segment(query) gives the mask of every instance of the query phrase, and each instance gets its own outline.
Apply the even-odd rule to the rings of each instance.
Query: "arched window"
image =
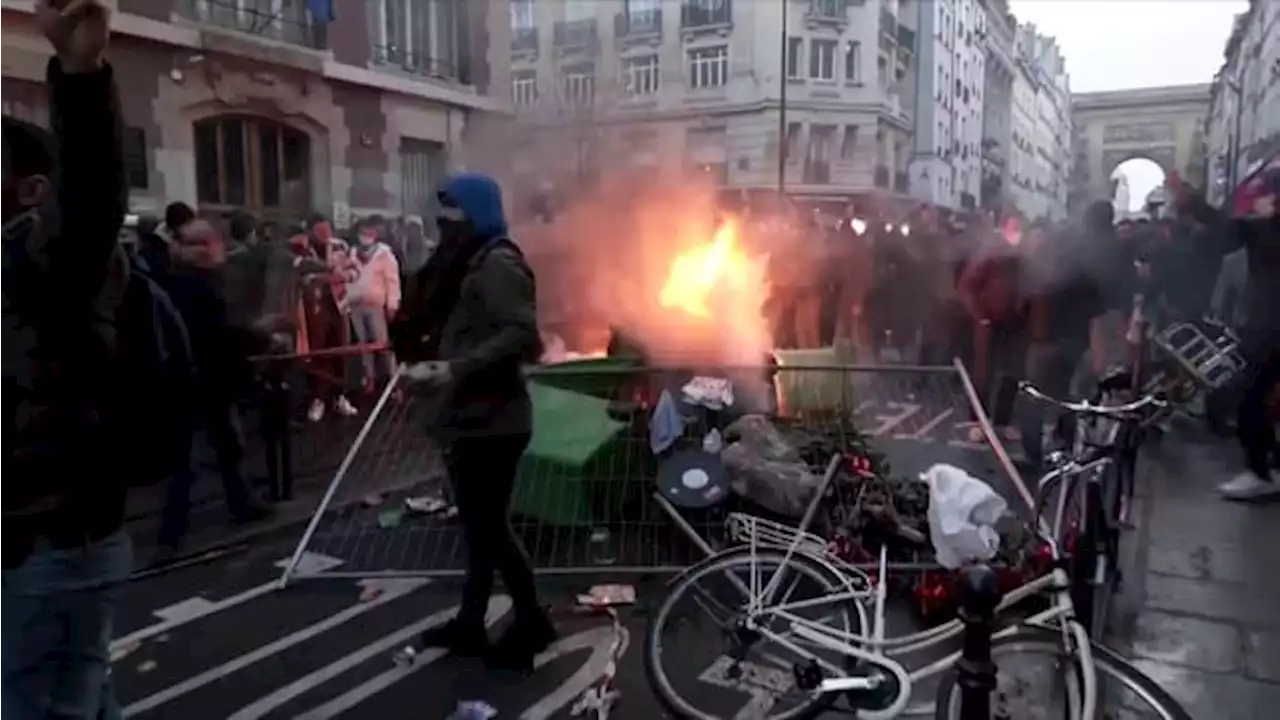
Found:
[[[271,120],[249,116],[217,116],[194,124],[197,195],[202,210],[217,211],[244,209],[268,215],[304,215],[311,210],[309,137],[303,132]]]

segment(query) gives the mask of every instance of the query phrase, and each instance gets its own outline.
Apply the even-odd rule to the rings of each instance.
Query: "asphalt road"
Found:
[[[117,621],[113,674],[126,718],[305,718],[312,720],[331,718],[447,718],[460,700],[483,699],[506,717],[536,720],[573,717],[572,706],[588,686],[605,672],[614,640],[623,642],[614,686],[622,694],[609,716],[615,720],[653,720],[664,716],[645,679],[642,644],[648,616],[663,596],[664,578],[625,578],[636,586],[641,602],[621,613],[621,635],[606,618],[569,613],[573,597],[593,583],[614,581],[606,571],[573,579],[543,579],[541,588],[556,617],[562,640],[545,655],[533,675],[485,671],[478,661],[421,656],[411,665],[396,664],[395,655],[425,628],[448,619],[455,608],[457,585],[448,581],[305,580],[280,591],[272,587],[280,572],[277,564],[289,551],[297,530],[267,539],[253,550],[133,583]],[[753,698],[748,691],[722,687],[706,686],[708,707],[722,708],[722,718],[743,717]],[[689,660],[688,679],[704,675],[717,657],[714,646]],[[490,606],[493,633],[509,622],[509,599],[499,595]],[[370,599],[370,586],[381,590]],[[850,717],[846,710],[830,717]]]

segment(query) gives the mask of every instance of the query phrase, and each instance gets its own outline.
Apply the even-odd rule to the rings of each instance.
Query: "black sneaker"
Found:
[[[420,637],[420,643],[423,648],[446,648],[451,654],[464,657],[482,657],[488,649],[488,636],[483,622],[469,622],[455,618],[442,625],[424,631]]]
[[[518,616],[513,625],[508,629],[491,649],[486,659],[487,665],[493,669],[506,669],[527,672],[532,671],[534,658],[548,648],[557,638],[557,633],[548,616],[544,612],[540,612],[522,617]]]

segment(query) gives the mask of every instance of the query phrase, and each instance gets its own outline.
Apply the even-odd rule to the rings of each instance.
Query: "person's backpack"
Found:
[[[131,485],[144,485],[162,481],[188,466],[195,419],[196,372],[186,324],[167,293],[143,268],[135,266],[131,270],[124,297],[117,313],[119,358],[122,375],[118,397],[120,429],[130,447],[125,456]]]

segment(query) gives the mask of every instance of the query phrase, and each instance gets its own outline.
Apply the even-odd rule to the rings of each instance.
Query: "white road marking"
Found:
[[[913,433],[896,433],[893,439],[906,439],[927,442],[933,439],[931,433],[940,425],[954,414],[954,408],[948,408],[937,416],[930,420]]]
[[[602,675],[611,659],[609,649],[613,641],[613,630],[610,625],[593,628],[559,640],[535,659],[535,670],[568,653],[590,648],[592,652],[585,664],[572,676],[555,690],[531,706],[520,715],[520,720],[546,720],[570,702],[582,695],[591,684]],[[347,692],[301,714],[294,720],[329,720],[336,718],[409,676],[423,669],[443,655],[443,651],[431,650],[418,655],[414,664],[390,668]],[[622,652],[626,650],[630,638],[624,627]]]
[[[754,720],[765,716],[777,702],[777,696],[791,691],[794,686],[794,678],[792,673],[786,670],[759,665],[755,663],[744,661],[738,665],[743,675],[738,679],[732,680],[727,677],[727,672],[734,662],[730,657],[722,655],[699,676],[699,680],[716,686],[739,691],[747,694],[750,698],[735,715],[733,720]]]
[[[875,415],[873,420],[880,421],[880,425],[866,432],[869,437],[880,437],[886,434],[920,411],[922,406],[918,404],[908,403],[888,402],[885,406],[891,410],[897,409],[901,411],[894,414]]]
[[[372,600],[354,605],[309,626],[206,671],[193,676],[136,702],[125,708],[122,715],[129,717],[156,708],[285,650],[331,630],[424,586],[428,581],[415,579],[411,580],[369,580],[358,583],[363,587],[377,587],[383,592]]]
[[[170,632],[183,625],[248,602],[277,590],[279,586],[278,580],[274,579],[219,601],[211,601],[202,597],[189,598],[157,610],[152,613],[162,621],[113,640],[111,644],[112,651],[119,652],[152,638]],[[299,564],[309,572],[321,572],[341,566],[345,561],[333,557],[307,552]],[[275,566],[282,567],[289,559],[276,561]]]
[[[413,644],[422,632],[445,623],[457,613],[458,607],[451,607],[402,628],[282,687],[244,707],[232,715],[229,720],[255,720],[266,716],[280,707],[364,663],[379,656],[386,657],[407,644]],[[498,595],[490,599],[486,620],[487,625],[492,626],[511,609],[511,601],[508,596]],[[417,655],[413,666],[426,666],[446,654],[443,650],[428,649]]]
[[[529,707],[520,716],[520,720],[548,720],[562,708],[583,695],[589,687],[605,673],[613,658],[610,650],[614,640],[614,627],[610,624],[589,629],[559,640],[535,659],[535,670],[567,654],[590,648],[591,654],[585,663],[568,679],[557,688]],[[620,639],[619,658],[626,652],[629,644],[629,631],[623,626]]]

